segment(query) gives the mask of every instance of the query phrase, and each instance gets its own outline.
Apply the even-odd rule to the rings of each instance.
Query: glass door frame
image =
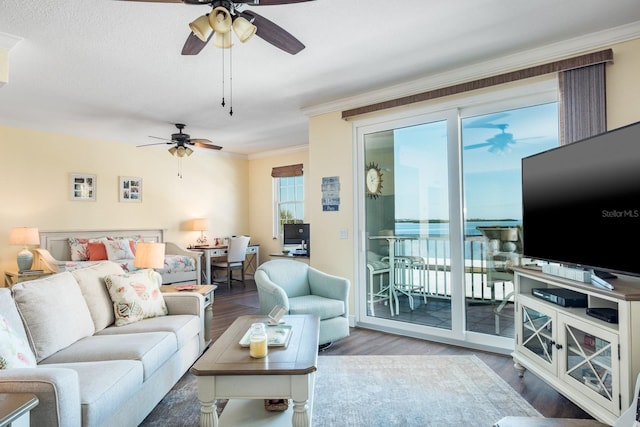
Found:
[[[354,242],[354,276],[357,286],[353,286],[355,325],[377,330],[501,353],[508,354],[514,350],[514,339],[475,332],[466,331],[466,314],[464,284],[463,240],[464,210],[462,184],[460,117],[503,109],[515,108],[542,103],[557,101],[557,78],[553,75],[530,82],[508,85],[497,90],[480,93],[419,107],[408,107],[392,113],[378,114],[368,118],[356,120],[352,123],[354,171],[353,182],[355,228],[357,232]],[[447,119],[449,195],[451,258],[451,330],[377,318],[367,314],[367,278],[366,257],[367,239],[365,215],[365,187],[364,176],[365,164],[364,135],[399,128],[433,122]]]

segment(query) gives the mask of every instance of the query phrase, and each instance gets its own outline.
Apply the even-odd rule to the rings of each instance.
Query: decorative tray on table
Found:
[[[278,325],[266,325],[268,347],[286,347],[290,339],[292,326],[284,324],[280,324]],[[250,330],[248,330],[241,339],[239,343],[242,347],[249,347],[250,343]]]

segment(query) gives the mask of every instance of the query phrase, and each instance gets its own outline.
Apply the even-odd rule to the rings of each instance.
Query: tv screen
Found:
[[[310,234],[309,224],[284,224],[283,236],[283,243],[287,245],[297,245],[302,244],[303,240],[308,246],[309,242]]]
[[[639,251],[632,248],[640,240],[640,122],[537,154],[522,159],[523,247],[523,256],[601,271],[640,275]]]

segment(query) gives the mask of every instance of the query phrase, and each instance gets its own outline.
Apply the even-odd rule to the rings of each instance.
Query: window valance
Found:
[[[303,174],[303,164],[295,164],[291,165],[276,167],[272,168],[271,176],[275,178],[283,177],[287,177],[302,176]]]

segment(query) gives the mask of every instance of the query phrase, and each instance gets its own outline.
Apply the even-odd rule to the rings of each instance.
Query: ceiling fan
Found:
[[[314,0],[236,0],[232,1],[224,0],[123,0],[127,1],[136,1],[166,3],[183,3],[191,5],[211,5],[211,12],[196,19],[188,25],[192,31],[187,38],[182,50],[182,55],[197,55],[210,40],[214,38],[214,43],[217,47],[226,48],[231,47],[231,31],[232,27],[241,42],[245,42],[254,34],[278,48],[293,55],[305,48],[304,44],[278,25],[253,11],[246,9],[246,5],[259,6],[279,5],[305,2]]]
[[[217,150],[221,150],[223,147],[213,144],[209,139],[195,138],[191,138],[189,134],[183,133],[183,129],[187,126],[185,124],[177,123],[174,126],[180,131],[177,133],[173,133],[169,139],[159,137],[151,136],[149,137],[162,140],[166,142],[138,145],[140,147],[163,144],[170,144],[175,145],[168,150],[173,155],[179,157],[190,156],[194,151],[188,146],[192,146]]]
[[[500,132],[488,139],[482,143],[468,145],[463,147],[465,150],[485,147],[489,147],[488,151],[491,153],[507,153],[511,151],[511,147],[510,146],[526,139],[536,139],[540,137],[535,137],[514,139],[513,134],[505,131],[509,124],[505,123],[490,123],[494,121],[510,115],[506,113],[499,113],[475,120],[464,126],[468,128],[493,128],[500,129]]]

